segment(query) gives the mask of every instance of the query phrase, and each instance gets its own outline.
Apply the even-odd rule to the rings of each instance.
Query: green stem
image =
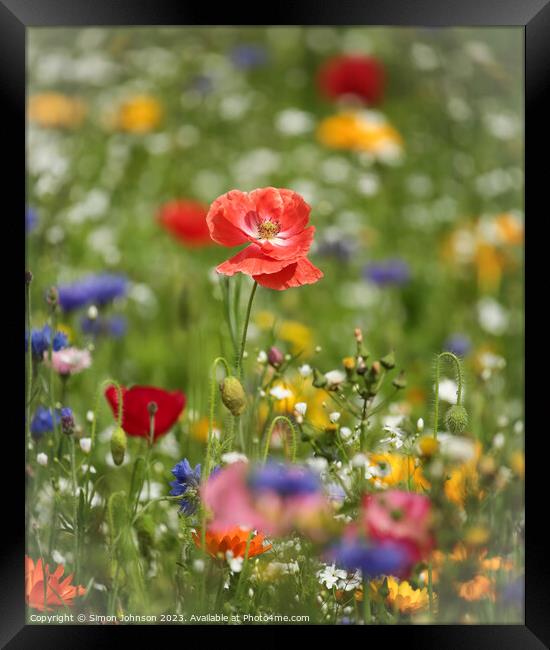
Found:
[[[430,616],[434,615],[433,614],[433,591],[432,568],[432,563],[431,558],[428,563],[428,584],[429,604],[429,608]]]
[[[217,357],[212,364],[211,370],[210,393],[209,416],[209,422],[206,457],[204,465],[203,476],[204,480],[208,477],[210,472],[211,456],[214,421],[216,398],[216,385],[217,387],[216,373],[217,365],[222,364],[226,372],[226,377],[231,375],[230,367],[227,361],[224,357]]]
[[[457,405],[461,404],[463,385],[463,378],[461,365],[457,356],[450,352],[445,351],[439,354],[436,359],[435,376],[434,418],[433,429],[433,437],[437,439],[437,434],[439,418],[439,392],[440,370],[440,362],[442,358],[447,358],[453,361],[456,369],[457,381]]]
[[[236,598],[238,602],[245,580],[244,576],[246,572],[248,564],[249,556],[249,550],[251,541],[254,535],[254,531],[252,529],[248,535],[246,544],[244,557],[241,571],[237,587]]]
[[[26,441],[27,445],[26,456],[32,443],[30,426],[31,424],[31,412],[32,390],[33,367],[32,356],[31,316],[31,298],[30,281],[26,281],[26,326],[28,334],[27,349],[27,373],[26,400]]]
[[[269,451],[271,440],[272,434],[275,426],[278,421],[282,421],[286,422],[289,427],[291,431],[292,437],[292,443],[291,462],[295,462],[296,458],[296,451],[297,441],[296,432],[293,424],[289,418],[285,416],[280,415],[275,417],[272,421],[267,433],[266,441],[264,450],[263,461],[264,465],[266,463]]]
[[[240,379],[242,376],[242,362],[244,354],[248,328],[252,306],[253,301],[254,297],[258,284],[256,281],[254,281],[248,302],[243,329],[240,349],[239,354],[237,358],[235,367],[236,373]]]
[[[369,588],[370,590],[369,581],[365,579],[363,581],[363,600],[364,622],[366,625],[371,624],[372,620],[371,604],[370,597]]]
[[[75,444],[74,433],[71,437],[71,472],[73,495],[73,523],[74,545],[74,576],[75,584],[78,584],[79,568],[79,537],[80,529],[78,519],[78,508],[79,504],[78,497],[78,488],[76,472],[76,463]]]

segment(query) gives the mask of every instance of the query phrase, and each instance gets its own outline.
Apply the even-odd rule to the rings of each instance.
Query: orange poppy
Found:
[[[458,595],[466,601],[477,601],[487,597],[494,602],[495,596],[494,581],[483,575],[477,575],[471,580],[458,584]]]
[[[71,607],[75,597],[85,595],[86,589],[82,586],[71,586],[72,574],[61,581],[65,568],[60,564],[52,574],[49,570],[49,564],[45,568],[47,585],[44,589],[44,574],[42,560],[38,560],[36,565],[30,557],[25,556],[25,591],[26,601],[29,606],[40,611],[52,611],[56,607],[64,606]]]
[[[215,532],[207,530],[205,536],[206,551],[214,558],[225,557],[226,551],[231,551],[234,558],[240,557],[244,558],[248,539],[250,533],[250,529],[235,527],[222,532]],[[254,534],[250,540],[248,554],[249,558],[259,555],[271,549],[272,544],[264,544],[264,534]],[[202,543],[202,538],[201,531],[193,532],[193,538],[197,547],[201,549]]]

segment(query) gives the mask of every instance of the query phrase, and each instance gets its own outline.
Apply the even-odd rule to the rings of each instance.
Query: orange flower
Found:
[[[222,532],[214,532],[207,530],[205,536],[206,551],[214,558],[225,557],[226,551],[231,551],[234,558],[240,557],[244,558],[250,529],[235,527]],[[255,534],[251,539],[249,544],[248,555],[249,558],[262,554],[272,548],[272,544],[264,544],[264,534]],[[202,536],[200,530],[192,534],[196,547],[201,548],[202,544]]]
[[[146,133],[153,130],[159,126],[163,117],[163,109],[161,104],[155,97],[147,95],[137,95],[127,99],[119,108],[118,113],[115,119],[115,126],[124,131],[136,133]]]
[[[458,595],[466,601],[477,601],[484,598],[488,598],[493,601],[495,600],[494,582],[486,576],[480,575],[476,575],[473,579],[462,583],[458,583]]]
[[[50,92],[33,95],[29,98],[28,107],[28,114],[29,120],[46,128],[71,128],[78,127],[84,119],[86,112],[86,106],[79,98],[67,96],[59,93]]]
[[[31,557],[25,556],[25,591],[26,601],[29,606],[40,611],[52,611],[56,607],[64,606],[71,607],[75,597],[84,595],[86,591],[83,586],[71,586],[72,574],[60,582],[64,572],[64,567],[59,564],[54,573],[49,573],[49,564],[45,568],[47,584],[45,591],[44,586],[44,572],[41,558],[35,565]]]

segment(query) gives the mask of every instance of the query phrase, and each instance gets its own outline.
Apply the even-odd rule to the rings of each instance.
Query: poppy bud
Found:
[[[392,381],[392,385],[396,388],[398,389],[402,389],[406,388],[407,384],[404,371],[401,371],[397,377]]]
[[[152,401],[147,404],[147,409],[150,416],[152,416],[156,414],[158,410],[158,406],[157,403]]]
[[[46,301],[54,311],[57,306],[59,299],[59,295],[58,291],[56,287],[52,286],[47,292],[46,297]]]
[[[468,423],[468,414],[465,408],[461,405],[457,404],[450,407],[446,414],[445,421],[448,428],[453,434],[461,433],[464,431]]]
[[[268,361],[274,368],[278,368],[282,364],[284,360],[284,356],[282,352],[278,348],[273,346],[270,349],[268,353]]]
[[[389,370],[394,368],[395,366],[395,356],[393,351],[392,351],[381,359],[380,358],[380,363],[381,363],[383,367]]]
[[[111,452],[114,463],[118,466],[122,464],[124,460],[125,453],[127,445],[127,439],[126,434],[121,427],[117,427],[113,432],[111,438]]]
[[[28,271],[26,271],[25,274],[25,282],[27,285],[31,283],[33,278],[32,272]]]
[[[234,416],[240,416],[246,408],[246,396],[242,385],[236,377],[232,376],[225,378],[220,384],[221,398],[223,403]]]

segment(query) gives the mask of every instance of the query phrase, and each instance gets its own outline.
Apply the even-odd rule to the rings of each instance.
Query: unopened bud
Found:
[[[113,432],[111,438],[111,453],[114,463],[118,466],[122,464],[124,460],[127,443],[127,439],[126,434],[121,427],[116,427]]]
[[[268,360],[269,364],[275,368],[277,368],[282,364],[284,360],[284,356],[282,352],[276,347],[274,346],[269,349],[268,355]]]
[[[316,388],[321,388],[327,385],[327,378],[322,374],[315,368],[313,370],[313,380],[312,382],[313,386],[318,387]]]
[[[33,278],[32,272],[30,271],[26,271],[25,274],[25,282],[27,285],[31,283]]]
[[[53,286],[48,289],[46,296],[46,302],[50,305],[53,311],[57,307],[59,299],[59,295],[58,291],[56,287]]]
[[[157,403],[152,401],[148,403],[147,408],[148,412],[150,416],[154,416],[157,412],[158,411],[158,407]]]
[[[461,405],[456,404],[450,407],[446,414],[445,421],[449,431],[455,434],[463,432],[468,424],[468,414],[465,408]]]
[[[380,358],[380,363],[381,363],[383,367],[389,370],[394,368],[395,366],[395,356],[393,351],[392,351],[381,359]]]
[[[361,329],[357,327],[356,329],[355,327],[354,334],[355,338],[358,344],[362,343],[363,339],[363,337]]]
[[[67,435],[73,435],[75,428],[75,424],[74,417],[70,408],[63,408],[61,411],[61,425],[63,433]]]
[[[404,371],[401,371],[397,377],[393,379],[392,384],[395,388],[399,389],[403,389],[406,388],[407,384]]]
[[[231,376],[225,378],[220,384],[221,399],[226,408],[235,416],[239,416],[246,410],[246,395],[243,387],[240,381],[235,376]]]

